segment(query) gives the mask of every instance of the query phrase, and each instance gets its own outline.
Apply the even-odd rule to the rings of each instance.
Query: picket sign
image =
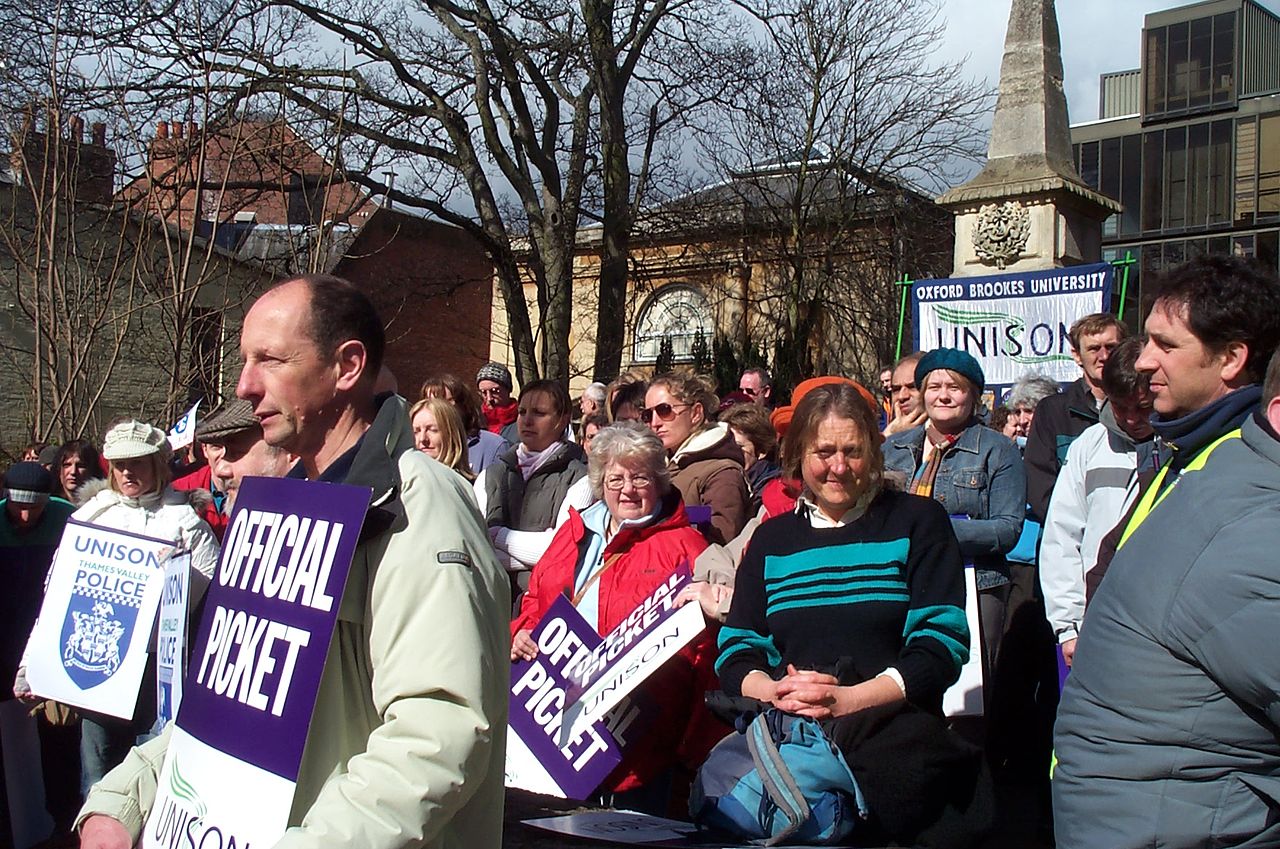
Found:
[[[348,573],[371,494],[368,488],[299,480],[249,477],[242,482],[224,540],[221,556],[190,650],[181,701],[158,782],[157,795],[143,833],[143,849],[181,845],[272,847],[286,830],[306,740]]]
[[[162,564],[176,543],[70,519],[54,558],[41,611],[30,636],[26,653],[28,684],[34,694],[79,708],[129,720],[133,715],[147,662],[148,643],[160,601],[164,572]]]
[[[540,649],[537,659],[513,663],[506,772],[506,785],[563,798],[586,799],[621,760],[625,747],[623,733],[640,736],[634,723],[644,724],[645,704],[630,699],[636,688],[705,629],[704,617],[697,602],[677,608],[673,601],[693,581],[686,563],[665,580],[607,635],[602,638],[564,597],[555,600],[531,634]]]

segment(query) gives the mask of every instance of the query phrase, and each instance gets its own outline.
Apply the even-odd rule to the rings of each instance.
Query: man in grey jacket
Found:
[[[319,275],[288,280],[263,295],[246,316],[240,345],[244,364],[236,394],[252,403],[266,441],[301,457],[291,476],[370,487],[373,493],[349,574],[307,738],[287,831],[276,849],[431,847],[435,849],[494,849],[501,843],[509,654],[507,579],[493,557],[485,527],[463,478],[414,449],[403,398],[373,394],[384,342],[381,322],[366,296],[341,279]],[[154,798],[168,733],[137,749],[91,791],[80,817],[82,849],[128,849],[135,844]]]
[[[1056,750],[1059,762],[1053,783],[1057,845],[1063,849],[1280,845],[1280,657],[1274,649],[1276,625],[1280,620],[1280,506],[1280,358],[1272,358],[1266,375],[1261,409],[1194,463],[1120,548],[1090,607],[1058,715]]]

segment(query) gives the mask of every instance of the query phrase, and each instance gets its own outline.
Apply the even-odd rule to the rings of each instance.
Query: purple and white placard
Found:
[[[371,493],[367,488],[290,479],[246,478],[242,483],[224,540],[222,554],[191,649],[182,702],[160,778],[157,798],[144,833],[144,847],[167,846],[176,828],[201,845],[205,835],[217,830],[220,844],[233,837],[238,845],[270,846],[284,833],[313,710],[349,569]]]
[[[563,595],[555,600],[531,634],[540,651],[534,661],[517,661],[512,664],[506,779],[507,786],[549,795],[580,800],[588,798],[622,759],[619,747],[603,721],[571,727],[565,723],[566,693],[572,683],[566,671],[600,644],[601,638]]]
[[[572,664],[569,670],[573,683],[568,692],[570,703],[567,719],[573,726],[597,722],[613,709],[642,682],[705,630],[706,622],[698,603],[690,603],[677,608],[675,602],[681,591],[692,584],[691,573],[686,563],[678,568],[587,654]]]

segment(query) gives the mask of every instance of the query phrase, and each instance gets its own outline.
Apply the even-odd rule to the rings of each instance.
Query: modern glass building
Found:
[[[1126,321],[1139,322],[1142,280],[1153,272],[1205,252],[1255,256],[1275,269],[1280,255],[1280,17],[1253,0],[1210,0],[1146,15],[1142,37],[1142,67],[1101,76],[1099,120],[1072,127],[1073,150],[1080,175],[1087,184],[1122,203],[1123,211],[1104,222],[1103,259],[1133,258],[1125,306]]]

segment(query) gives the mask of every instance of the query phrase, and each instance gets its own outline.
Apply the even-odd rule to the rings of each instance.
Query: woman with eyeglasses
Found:
[[[990,797],[978,748],[964,743],[950,731],[942,713],[943,693],[958,677],[970,647],[960,551],[945,510],[935,501],[884,487],[877,414],[853,385],[827,384],[809,391],[796,407],[783,444],[783,476],[803,484],[795,509],[760,524],[737,572],[734,599],[720,635],[716,670],[726,694],[756,699],[782,711],[815,719],[846,761],[866,802],[867,821],[854,836],[859,846],[971,846],[990,819]]]
[[[535,568],[512,628],[512,660],[533,660],[539,651],[530,634],[555,599],[565,595],[600,634],[608,634],[683,564],[689,566],[708,543],[689,523],[679,493],[671,487],[665,448],[652,431],[628,421],[602,428],[594,438],[587,475],[598,501],[582,511],[574,509]],[[611,795],[606,804],[665,815],[676,770],[696,768],[721,732],[708,737],[703,695],[710,685],[715,642],[710,628],[643,683],[631,701],[647,713],[630,726],[644,729],[638,737],[626,740],[624,759],[604,785]]]
[[[710,526],[703,528],[710,542],[722,545],[735,538],[745,525],[750,515],[750,500],[744,474],[744,456],[727,424],[711,422],[710,417],[718,408],[718,400],[707,380],[697,375],[672,371],[655,378],[647,390],[641,418],[659,437],[668,454],[672,484],[679,490],[686,505],[703,505],[711,509]]]

